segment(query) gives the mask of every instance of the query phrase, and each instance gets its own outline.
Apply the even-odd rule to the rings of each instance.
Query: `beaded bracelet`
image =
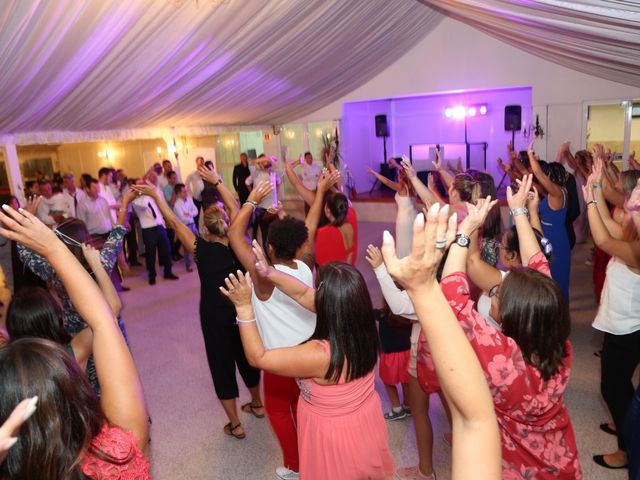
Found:
[[[511,210],[511,215],[515,217],[516,216],[523,215],[527,215],[529,212],[527,208],[525,207],[521,207]]]
[[[255,211],[258,205],[257,202],[252,201],[248,200],[242,205],[244,207],[246,204],[251,205],[252,209]]]

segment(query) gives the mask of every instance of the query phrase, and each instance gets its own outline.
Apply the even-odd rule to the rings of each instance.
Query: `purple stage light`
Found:
[[[467,111],[467,115],[470,117],[475,117],[477,113],[477,111],[476,107],[472,106],[470,107],[469,107]]]
[[[487,105],[481,105],[479,109],[479,110],[480,115],[484,115],[483,116],[487,114]]]
[[[451,118],[453,114],[453,109],[449,107],[445,108],[444,114],[446,118]]]

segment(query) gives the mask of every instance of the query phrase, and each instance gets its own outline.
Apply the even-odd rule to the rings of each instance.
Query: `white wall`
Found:
[[[544,141],[535,148],[543,157],[554,159],[557,148],[565,140],[571,140],[576,147],[583,145],[585,140],[582,128],[583,102],[587,100],[611,100],[627,98],[640,98],[640,89],[601,79],[568,69],[529,54],[510,46],[456,20],[445,18],[431,33],[390,67],[369,82],[333,103],[299,120],[303,122],[341,118],[341,102],[465,89],[484,89],[520,86],[532,86],[534,118],[536,113],[540,114],[540,121],[545,131]],[[516,140],[516,147],[524,146],[526,141],[521,138]]]

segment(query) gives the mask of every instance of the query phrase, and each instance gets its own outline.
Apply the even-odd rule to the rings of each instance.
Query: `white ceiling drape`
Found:
[[[314,111],[343,96],[386,68],[434,28],[442,17],[440,13],[412,0],[229,0],[219,6],[209,0],[184,0],[179,7],[167,0],[7,0],[0,3],[0,135],[27,132],[86,131],[214,125],[259,125],[284,123]]]
[[[425,4],[503,41],[545,59],[578,71],[632,86],[640,86],[640,2],[628,0],[589,0],[571,1],[547,0],[420,0]]]

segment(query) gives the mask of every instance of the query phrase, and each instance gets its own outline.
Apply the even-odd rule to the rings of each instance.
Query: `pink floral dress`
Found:
[[[469,284],[466,274],[458,272],[443,278],[441,287],[477,355],[486,377],[492,394],[502,439],[502,450],[503,480],[583,479],[577,451],[575,437],[567,409],[563,400],[563,395],[568,383],[572,358],[571,344],[567,341],[567,357],[559,372],[548,381],[544,381],[538,369],[526,363],[520,349],[514,340],[504,335],[482,317],[473,307],[469,292]],[[532,257],[529,267],[548,274],[549,270],[548,264],[543,254]]]

